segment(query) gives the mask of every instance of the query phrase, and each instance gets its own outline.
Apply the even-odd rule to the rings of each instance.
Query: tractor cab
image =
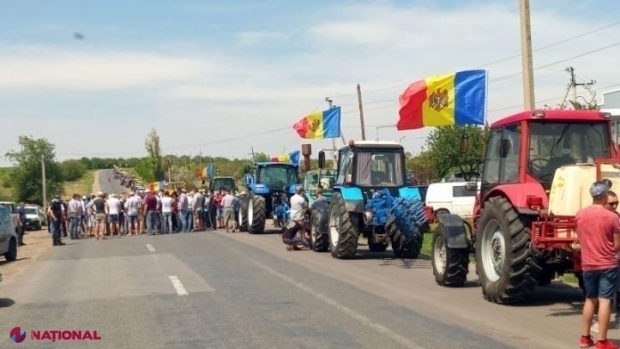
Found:
[[[398,142],[389,142],[351,141],[348,145],[339,150],[339,161],[336,175],[335,184],[341,190],[349,191],[353,188],[359,189],[361,195],[365,202],[373,197],[374,193],[380,190],[387,189],[391,195],[397,197],[401,188],[407,187],[404,149]]]
[[[291,163],[269,162],[264,163],[256,163],[255,176],[256,183],[269,188],[269,192],[284,192],[290,195],[294,194],[295,186],[300,183],[299,174],[299,167],[296,165]]]
[[[610,124],[608,116],[604,113],[587,111],[545,110],[533,112],[524,118],[521,114],[498,121],[492,125],[488,139],[481,181],[481,199],[498,189],[503,191],[507,190],[514,205],[523,211],[538,207],[547,209],[553,198],[554,188],[565,188],[567,177],[581,178],[572,190],[579,192],[586,190],[597,178],[595,165],[597,160],[614,158],[615,153],[610,137]],[[562,214],[574,215],[578,209],[571,213],[561,208]],[[589,200],[586,194],[583,205],[587,205]],[[523,186],[527,186],[527,190],[523,190]]]
[[[334,170],[319,169],[319,170],[310,171],[306,172],[304,182],[304,186],[310,206],[316,199],[315,191],[319,186],[322,190],[323,195],[329,202],[333,195],[333,188],[335,184],[336,174]]]

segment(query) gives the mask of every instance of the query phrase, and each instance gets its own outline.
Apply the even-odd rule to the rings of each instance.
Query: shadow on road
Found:
[[[0,308],[7,308],[15,304],[15,301],[11,299],[7,298],[0,298]]]
[[[15,263],[21,261],[30,259],[30,257],[25,257],[23,258],[18,258],[14,261],[12,261],[10,262],[5,260],[1,261],[0,262],[0,266],[3,265],[10,263]]]

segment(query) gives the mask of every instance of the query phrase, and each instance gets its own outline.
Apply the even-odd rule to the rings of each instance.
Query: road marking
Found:
[[[178,278],[177,276],[169,276],[169,278],[174,288],[179,296],[186,296],[189,294],[188,293],[181,282]]]
[[[156,249],[150,244],[146,244],[146,248],[151,252],[156,252]]]
[[[353,310],[322,294],[317,292],[301,283],[298,282],[268,267],[257,261],[252,260],[252,262],[273,275],[309,294],[346,314],[352,318],[386,336],[408,348],[413,349],[425,349],[425,348],[412,342],[408,339],[373,321],[369,318],[356,312]]]

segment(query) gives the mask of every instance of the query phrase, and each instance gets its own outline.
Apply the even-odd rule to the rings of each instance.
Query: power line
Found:
[[[620,21],[612,23],[575,36],[574,36],[546,45],[537,48],[532,50],[532,52],[536,52],[560,45],[604,30],[615,26],[620,25]],[[520,54],[514,55],[490,62],[476,67],[477,68],[487,67],[493,65],[505,62],[506,61],[517,58],[521,56]],[[400,84],[398,85],[391,86],[375,89],[365,91],[365,95],[366,94],[406,87],[407,85]],[[335,95],[329,96],[333,98],[351,96],[356,94],[354,93],[348,93],[346,94]],[[566,61],[561,61],[551,65],[553,65],[565,62]],[[583,56],[581,55],[576,57],[570,58],[568,60]],[[516,75],[517,76],[523,72],[518,72]],[[511,73],[511,77],[516,76]],[[536,68],[541,70],[541,67]],[[600,51],[601,49],[597,50],[596,52]],[[594,53],[590,52],[589,54]]]

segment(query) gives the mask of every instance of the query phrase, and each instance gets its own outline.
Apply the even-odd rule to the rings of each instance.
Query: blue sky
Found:
[[[332,95],[335,103],[344,107],[343,132],[346,138],[360,138],[354,84],[362,83],[368,137],[400,141],[412,152],[419,151],[428,130],[397,132],[387,126],[396,123],[398,94],[411,82],[431,75],[480,66],[519,53],[518,1],[291,1],[280,0],[215,2],[211,1],[70,1],[66,0],[0,1],[0,120],[7,126],[0,130],[0,153],[15,147],[18,136],[24,134],[47,138],[56,144],[59,159],[86,156],[139,156],[144,154],[143,138],[152,127],[160,132],[165,153],[202,154],[245,157],[251,148],[275,155],[298,148],[302,142],[291,129],[263,133],[289,127],[306,113],[325,107],[324,97]],[[620,87],[620,72],[615,69],[620,45],[575,59],[568,58],[620,41],[620,25],[549,49],[535,52],[534,66],[549,65],[536,71],[536,93],[541,105],[558,103],[569,79],[563,68],[574,65],[580,80],[595,79],[601,91]],[[568,0],[560,7],[531,2],[534,46],[539,47],[618,21],[611,15],[620,9],[620,5],[606,0],[605,7]],[[494,119],[519,110],[522,100],[519,58],[488,66],[490,71],[489,118]],[[316,149],[330,146],[330,141],[313,141]],[[75,31],[83,34],[86,40],[74,40]]]

